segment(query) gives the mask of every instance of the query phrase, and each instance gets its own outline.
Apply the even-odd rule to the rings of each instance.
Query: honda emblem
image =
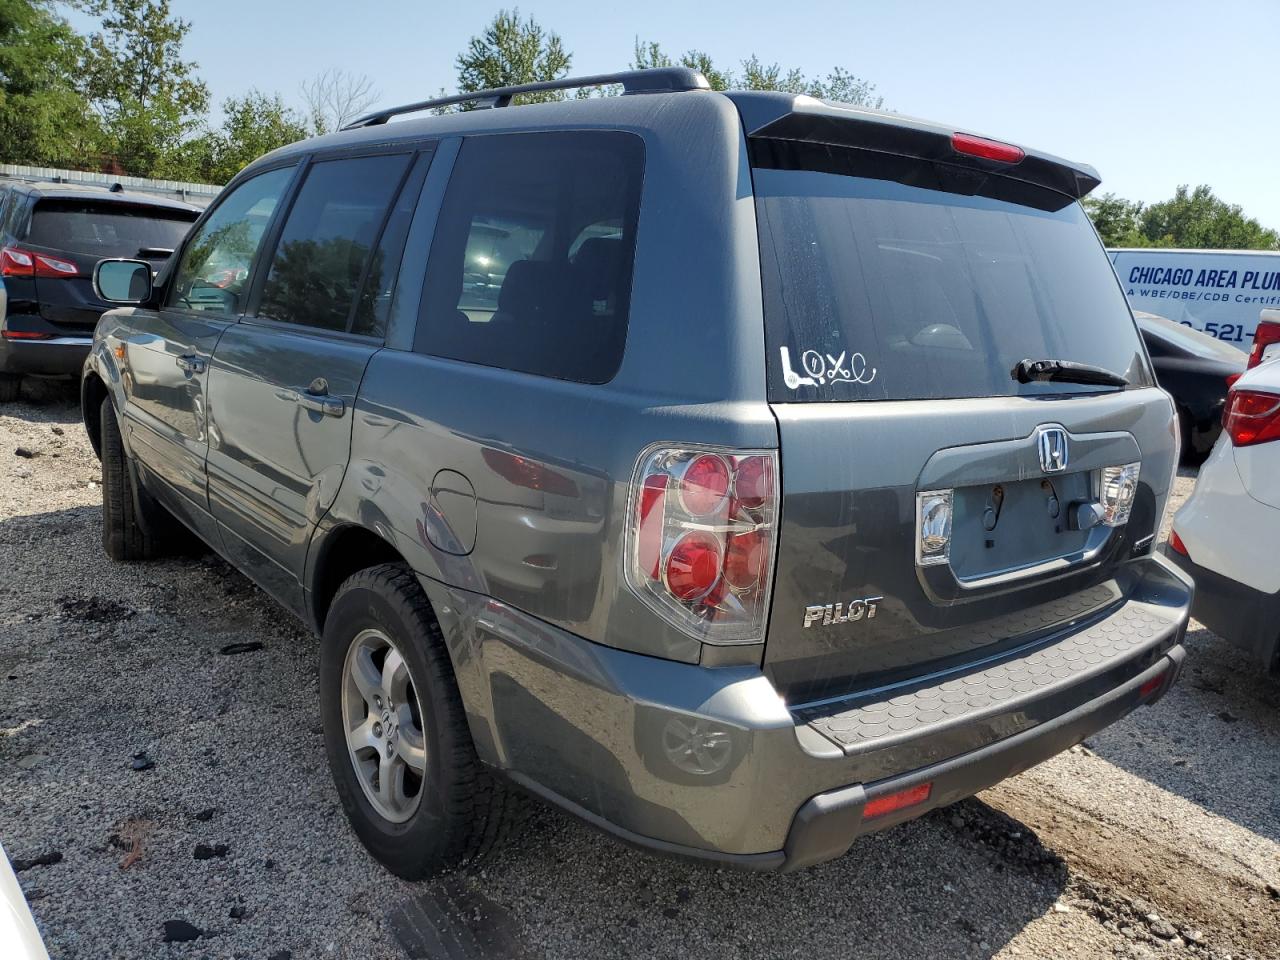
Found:
[[[1060,426],[1039,427],[1038,444],[1040,463],[1044,473],[1057,473],[1065,470],[1069,462],[1068,443],[1066,430]]]

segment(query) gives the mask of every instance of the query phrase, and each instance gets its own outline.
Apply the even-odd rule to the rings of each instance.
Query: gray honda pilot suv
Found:
[[[130,306],[103,315],[83,377],[84,421],[104,467],[103,545],[115,560],[146,560],[193,532],[320,634],[319,696],[329,760],[340,798],[360,839],[394,873],[413,878],[482,853],[507,830],[519,785],[627,841],[654,850],[762,870],[799,868],[842,855],[856,838],[957,800],[1041,761],[1164,694],[1179,672],[1191,585],[1152,549],[1177,462],[1177,427],[1104,251],[1078,200],[1099,182],[1091,168],[930,123],[784,93],[716,93],[692,70],[659,69],[484,92],[388,110],[261,158],[232,181],[155,278],[144,261],[103,261],[95,276],[105,299]],[[607,84],[623,95],[509,106],[523,92]]]

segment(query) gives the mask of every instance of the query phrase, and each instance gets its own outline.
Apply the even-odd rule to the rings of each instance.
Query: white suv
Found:
[[[1226,639],[1253,653],[1269,671],[1280,672],[1280,565],[1274,558],[1280,539],[1280,360],[1267,360],[1244,374],[1232,387],[1224,414],[1224,429],[1209,459],[1203,465],[1193,494],[1176,515],[1166,553],[1195,578],[1196,587],[1192,615]]]

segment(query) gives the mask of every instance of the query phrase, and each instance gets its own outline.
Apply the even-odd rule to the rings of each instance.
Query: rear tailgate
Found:
[[[1171,403],[1155,385],[1136,328],[1105,254],[1080,205],[1064,193],[965,164],[776,139],[752,143],[767,331],[770,400],[779,423],[783,496],[774,594],[765,654],[766,669],[791,703],[805,703],[962,666],[1031,643],[1100,613],[1123,597],[1119,566],[1149,550],[1177,458]],[[1122,374],[1128,387],[1018,381],[1010,373],[1024,358],[1072,360]],[[1131,515],[1100,515],[1108,505],[1132,503]]]
[[[92,284],[93,268],[101,258],[146,259],[157,270],[180,241],[198,213],[175,208],[90,199],[46,198],[36,203],[22,247],[76,268],[65,277],[37,276],[34,283],[42,317],[53,324],[91,332],[102,312],[111,307],[96,296]]]

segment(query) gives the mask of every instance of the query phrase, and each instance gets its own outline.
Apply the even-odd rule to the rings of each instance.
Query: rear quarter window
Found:
[[[442,206],[428,264],[415,349],[431,355],[572,381],[602,383],[612,379],[620,364],[626,337],[643,161],[643,142],[633,134],[607,131],[484,135],[467,139],[461,147]]]
[[[1151,383],[1137,330],[1105,253],[1080,205],[1055,192],[938,163],[841,151],[837,163],[827,151],[823,169],[808,169],[784,151],[780,165],[754,170],[767,334],[769,395],[773,402],[936,399],[1093,392],[1112,388],[1060,383],[1018,383],[1010,373],[1022,359],[1060,359],[1102,366],[1139,386]]]

